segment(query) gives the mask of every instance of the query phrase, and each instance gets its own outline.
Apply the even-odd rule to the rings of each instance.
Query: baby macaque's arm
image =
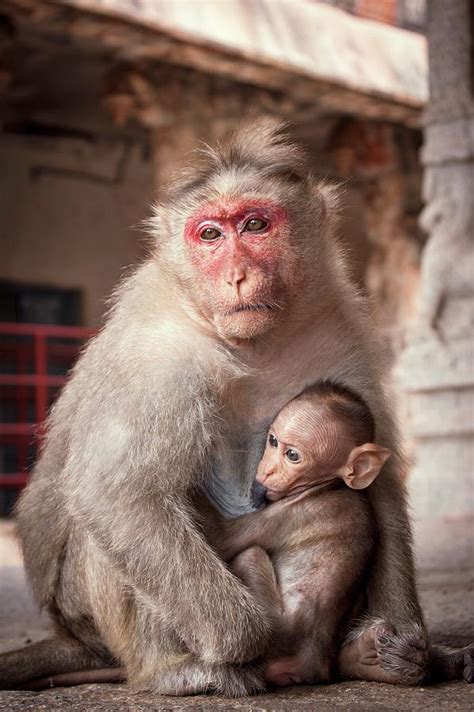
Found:
[[[275,505],[263,509],[257,512],[249,513],[233,519],[227,519],[221,516],[218,512],[203,495],[199,495],[199,510],[202,516],[201,523],[206,538],[222,559],[228,562],[244,550],[252,546],[259,546],[266,550],[274,538],[273,530],[276,528],[270,523],[276,513]]]
[[[244,515],[234,519],[227,519],[221,518],[221,535],[219,541],[212,542],[215,547],[224,561],[229,561],[243,551],[251,547],[256,546],[266,549],[266,545],[269,541],[268,530],[268,518],[264,509],[260,511]]]

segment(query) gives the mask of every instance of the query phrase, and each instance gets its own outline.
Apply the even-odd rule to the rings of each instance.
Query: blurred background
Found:
[[[0,0],[0,649],[11,649],[48,635],[48,619],[37,612],[28,592],[10,512],[35,458],[45,416],[85,340],[100,327],[109,294],[118,280],[146,254],[146,239],[140,226],[169,174],[201,141],[216,142],[247,116],[270,114],[288,119],[310,153],[315,175],[343,185],[340,238],[346,249],[353,278],[372,299],[373,312],[388,346],[398,410],[409,457],[406,473],[414,519],[420,593],[432,640],[461,646],[474,640],[473,524],[474,498],[474,216],[474,4],[473,0],[77,0]],[[364,709],[471,709],[467,688],[442,686],[432,692],[373,689],[373,707],[364,686]],[[337,685],[327,692],[331,709],[339,709]],[[344,683],[340,705],[347,710],[348,685]],[[59,710],[71,704],[58,697]],[[80,709],[90,709],[90,698]]]
[[[355,281],[373,298],[374,312],[389,345],[401,417],[412,465],[408,475],[416,519],[468,516],[473,510],[473,334],[474,330],[473,217],[473,3],[468,0],[331,0],[17,0],[1,0],[0,5],[0,238],[0,511],[7,516],[34,460],[44,418],[84,340],[99,327],[110,292],[126,269],[144,256],[147,242],[139,228],[167,175],[201,141],[217,141],[246,115],[272,114],[289,119],[311,153],[315,174],[344,185],[341,232]]]

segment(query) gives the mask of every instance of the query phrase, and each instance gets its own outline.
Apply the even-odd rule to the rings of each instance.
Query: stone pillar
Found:
[[[469,0],[431,0],[428,4],[428,22],[430,98],[425,118],[423,155],[425,207],[419,220],[429,236],[422,256],[420,299],[417,324],[412,331],[401,360],[399,374],[408,395],[410,433],[415,443],[415,464],[410,476],[410,485],[415,517],[420,520],[446,515],[461,516],[474,512],[474,189],[473,22],[474,4]]]

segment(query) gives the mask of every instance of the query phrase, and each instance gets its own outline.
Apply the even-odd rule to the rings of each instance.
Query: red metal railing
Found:
[[[50,407],[65,381],[67,372],[73,365],[83,344],[94,332],[90,328],[0,322],[0,398],[2,402],[0,421],[0,487],[19,488],[27,482],[28,468],[33,458],[32,452],[41,440],[43,425]],[[12,460],[15,465],[12,469]]]

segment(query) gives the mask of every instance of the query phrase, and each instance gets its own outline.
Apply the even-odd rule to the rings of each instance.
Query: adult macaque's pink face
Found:
[[[268,331],[275,323],[287,304],[292,280],[294,258],[289,242],[289,218],[282,206],[267,199],[242,199],[222,199],[206,204],[188,218],[185,227],[185,237],[196,280],[194,291],[194,299],[205,318],[215,325],[218,332],[225,338],[231,340],[249,339]]]

